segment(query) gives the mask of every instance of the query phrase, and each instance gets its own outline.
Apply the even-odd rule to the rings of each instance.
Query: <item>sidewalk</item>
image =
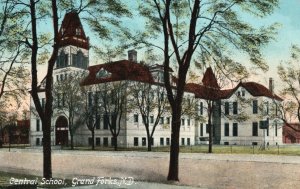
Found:
[[[240,154],[242,155],[230,154],[215,154],[181,153],[179,163],[179,176],[180,182],[176,184],[193,187],[221,189],[244,188],[258,189],[265,188],[279,189],[284,188],[298,188],[300,185],[300,156],[255,155]],[[52,164],[53,176],[59,178],[69,178],[80,177],[84,178],[91,177],[109,177],[118,178],[131,177],[138,182],[128,188],[146,188],[144,186],[156,188],[161,187],[165,188],[169,185],[155,183],[166,183],[169,163],[169,153],[157,152],[118,152],[86,151],[53,150],[52,157]],[[0,169],[15,170],[33,173],[37,175],[42,175],[42,149],[14,149],[10,152],[6,149],[0,149]],[[105,185],[104,188],[118,188],[117,185]],[[84,186],[88,188],[103,188],[99,186]],[[127,188],[127,186],[122,185],[119,188]],[[170,184],[171,188],[177,187]],[[181,188],[184,186],[177,186]]]

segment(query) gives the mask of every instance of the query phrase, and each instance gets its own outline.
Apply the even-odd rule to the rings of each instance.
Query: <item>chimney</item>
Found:
[[[274,82],[273,78],[269,78],[269,89],[272,94],[274,94]]]
[[[137,50],[136,52],[133,48],[133,50],[129,50],[128,53],[128,60],[133,62],[137,63]]]

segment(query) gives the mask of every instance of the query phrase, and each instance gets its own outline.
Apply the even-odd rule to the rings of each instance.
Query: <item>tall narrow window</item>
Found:
[[[185,145],[185,138],[181,138],[181,145]]]
[[[225,102],[225,115],[229,115],[229,102]]]
[[[187,125],[190,126],[190,119],[187,119]]]
[[[203,131],[204,127],[203,129],[203,123],[201,123],[200,126],[200,136],[203,136]]]
[[[181,119],[181,125],[184,126],[185,124],[185,119]]]
[[[233,123],[233,136],[238,136],[238,123]]]
[[[258,122],[253,122],[252,125],[252,136],[258,136]]]
[[[252,105],[253,103],[253,114],[257,114],[258,112],[258,101],[257,100],[253,100]]]
[[[40,120],[38,119],[36,119],[36,131],[40,131]]]
[[[153,124],[154,122],[154,116],[150,116],[150,123]]]
[[[278,134],[277,131],[278,133],[277,128],[278,130],[277,126],[277,122],[275,122],[275,134],[276,138]]]
[[[107,130],[109,126],[108,127],[109,121],[109,116],[106,114],[104,114],[103,119],[103,129]]]
[[[134,137],[134,146],[138,146],[138,137]]]
[[[237,102],[233,102],[233,114],[237,114],[238,112],[238,103]]]
[[[138,114],[134,114],[134,123],[138,123]]]
[[[224,136],[229,136],[229,123],[225,123],[224,126]]]
[[[164,117],[160,117],[160,124],[164,124]]]
[[[200,115],[203,115],[203,102],[200,102],[200,108],[199,109]]]

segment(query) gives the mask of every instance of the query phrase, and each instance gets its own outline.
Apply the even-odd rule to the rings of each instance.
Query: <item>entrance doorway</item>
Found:
[[[67,118],[63,117],[65,116],[60,116],[56,121],[55,129],[56,141],[56,145],[67,145],[68,143],[68,122]]]

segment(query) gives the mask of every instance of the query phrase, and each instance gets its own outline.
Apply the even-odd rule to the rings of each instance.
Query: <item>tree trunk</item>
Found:
[[[118,150],[117,137],[118,136],[113,136],[114,146],[114,150],[117,151]]]
[[[209,129],[208,127],[209,131],[209,146],[208,153],[212,153],[212,126],[211,122],[212,110],[212,106],[210,101],[208,104],[208,125]]]
[[[74,133],[70,132],[71,142],[71,150],[74,150],[74,145],[73,134]]]
[[[95,150],[95,144],[94,140],[95,138],[95,134],[94,129],[90,132],[92,132],[92,150]]]
[[[149,132],[149,126],[148,124],[146,129],[147,135],[147,149],[148,151],[152,151],[152,137]]]
[[[52,177],[52,171],[51,166],[52,168],[51,153],[51,119],[46,119],[43,123],[42,121],[43,127],[43,177],[47,179],[53,178]]]
[[[152,140],[151,141],[152,137],[148,136],[150,137],[147,137],[147,149],[148,151],[152,151],[152,142],[151,144]]]
[[[172,116],[171,141],[170,154],[169,171],[168,175],[167,180],[179,181],[178,172],[179,174],[179,146],[180,128],[180,116],[177,114],[173,112]]]

